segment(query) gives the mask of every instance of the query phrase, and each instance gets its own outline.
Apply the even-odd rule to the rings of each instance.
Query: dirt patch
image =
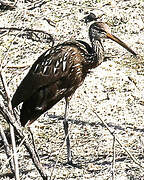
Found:
[[[104,41],[105,55],[108,59],[95,69],[86,79],[84,83],[75,93],[70,103],[69,118],[71,146],[73,154],[73,162],[78,166],[74,167],[65,164],[66,160],[66,147],[64,143],[64,135],[62,118],[64,114],[65,102],[62,100],[32,125],[32,129],[40,158],[43,165],[46,169],[48,175],[53,179],[111,179],[112,175],[113,147],[113,137],[98,118],[94,112],[92,106],[101,118],[107,123],[109,127],[127,150],[144,166],[144,123],[143,119],[144,115],[144,23],[144,2],[139,0],[133,1],[114,1],[106,0],[97,2],[84,0],[70,1],[48,1],[39,7],[36,1],[24,3],[17,2],[14,10],[4,10],[0,12],[0,27],[10,27],[29,28],[43,30],[53,35],[55,39],[55,44],[70,39],[81,39],[89,43],[88,34],[88,26],[81,21],[87,12],[92,12],[99,16],[103,14],[100,20],[107,22],[111,25],[113,34],[114,34],[125,42],[140,55],[135,59],[131,54],[121,47],[113,42],[109,41]],[[21,37],[22,32],[12,31],[1,35],[0,48],[1,59],[6,66],[6,76],[11,95],[13,94],[21,80],[27,72],[31,65],[46,49],[50,48],[51,43],[33,41],[25,37]],[[115,141],[115,179],[144,179],[143,169],[133,161],[122,147]],[[23,146],[19,149],[19,163],[21,179],[41,179],[30,158]],[[0,149],[1,155],[0,161],[1,171],[1,179],[6,179],[6,174],[9,170],[6,168],[6,157],[3,148]],[[56,27],[50,26],[44,18],[48,18],[56,23]],[[5,121],[1,118],[1,122],[4,128],[6,125]],[[19,66],[16,68],[12,67]]]

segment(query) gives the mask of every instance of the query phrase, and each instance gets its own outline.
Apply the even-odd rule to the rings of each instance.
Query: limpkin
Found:
[[[67,109],[68,111],[69,101],[76,90],[83,83],[85,78],[92,68],[95,68],[103,62],[104,58],[104,50],[101,39],[108,38],[116,42],[122,46],[134,55],[137,54],[131,49],[123,42],[113,35],[111,34],[110,29],[107,24],[101,22],[97,22],[95,14],[91,14],[85,17],[85,22],[95,21],[89,26],[89,37],[91,45],[81,40],[70,40],[63,43],[55,46],[49,49],[40,56],[34,63],[28,73],[18,87],[12,99],[12,107],[14,108],[23,102],[20,112],[20,121],[23,127],[28,123],[29,125],[32,123],[45,112],[51,108],[63,98],[65,98],[66,103],[64,119],[64,129],[66,138],[67,152],[68,163],[72,163],[72,157],[70,148],[70,144],[68,130]]]

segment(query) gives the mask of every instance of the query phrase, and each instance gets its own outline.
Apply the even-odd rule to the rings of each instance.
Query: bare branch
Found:
[[[19,174],[19,170],[18,161],[17,152],[15,138],[14,128],[10,123],[10,130],[12,143],[13,155],[14,153],[13,161],[15,173],[15,176],[16,180],[19,180],[20,179]],[[8,89],[5,77],[4,72],[1,71],[0,73],[0,77],[5,91],[7,99],[7,102],[8,108],[11,113],[13,112],[12,109],[11,103],[10,100],[10,96],[9,89]]]
[[[1,0],[0,1],[0,9],[3,10],[12,10],[16,8],[15,4],[11,2],[7,1],[5,2]]]
[[[112,180],[115,180],[115,136],[113,131],[113,145],[112,150],[113,148],[113,154],[112,167]]]
[[[40,163],[40,158],[36,150],[35,142],[32,131],[31,130],[29,126],[28,129],[30,133],[32,141],[32,142],[34,149],[36,155]]]
[[[28,9],[28,10],[32,10],[36,8],[39,8],[43,5],[47,3],[46,1],[38,1],[40,2],[33,3],[33,5],[29,8]]]
[[[4,30],[8,30],[8,32],[15,31],[19,31],[26,32],[20,35],[18,35],[23,37],[24,36],[28,39],[30,39],[34,41],[43,42],[45,43],[52,42],[52,47],[54,44],[54,40],[53,36],[45,31],[41,30],[37,30],[26,28],[22,29],[24,28],[9,27],[0,27],[1,33],[4,32],[6,31]]]
[[[92,104],[91,106],[93,111],[98,118],[105,126],[112,136],[115,136],[115,139],[119,144],[127,153],[130,157],[136,164],[142,168],[144,168],[135,158],[125,147],[120,141],[113,133],[109,127],[108,126],[106,122],[100,118],[100,117],[96,112],[94,108],[93,109]]]
[[[24,141],[24,145],[28,152],[29,152],[30,156],[31,157],[33,162],[40,174],[43,179],[43,180],[47,180],[47,176],[43,169],[42,165],[40,164],[38,159],[36,155],[34,150],[29,143],[29,142],[25,136],[24,137],[23,132],[20,126],[15,120],[15,119],[12,115],[7,109],[1,101],[0,104],[0,112],[8,123],[10,123],[14,128],[20,137],[21,139],[25,139]]]
[[[93,104],[88,100],[88,97],[87,100],[84,99],[85,103],[89,105],[90,107],[91,105],[91,108],[94,113],[97,117],[104,125],[113,137],[114,137],[115,141],[119,142],[118,143],[125,151],[133,161],[134,163],[135,161],[135,165],[136,164],[142,168],[144,168],[143,164],[142,166],[141,163],[139,163],[135,157],[128,151],[130,150],[127,150],[127,149],[114,134],[107,124],[97,113],[95,109]],[[84,97],[85,99],[85,96],[83,96]]]
[[[5,134],[3,129],[1,125],[0,126],[0,136],[1,136],[3,141],[6,154],[8,159],[9,159],[11,155],[10,147]],[[10,159],[10,161],[9,161],[12,172],[14,173],[13,165],[13,161]]]

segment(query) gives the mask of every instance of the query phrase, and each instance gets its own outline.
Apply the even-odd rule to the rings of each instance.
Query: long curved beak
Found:
[[[116,42],[123,47],[128,51],[131,52],[135,57],[137,54],[123,42],[115,36],[109,33],[106,34],[107,38],[108,38]]]

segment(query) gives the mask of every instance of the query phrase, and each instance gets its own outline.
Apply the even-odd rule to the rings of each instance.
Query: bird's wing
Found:
[[[69,73],[73,62],[71,61],[71,57],[73,53],[74,55],[74,49],[70,46],[66,44],[62,44],[52,48],[41,55],[38,59],[32,66],[30,70],[18,87],[12,99],[12,106],[13,108],[17,106],[22,102],[23,102],[33,95],[33,93],[37,91],[40,87],[47,86],[48,86],[60,79],[68,76]]]

